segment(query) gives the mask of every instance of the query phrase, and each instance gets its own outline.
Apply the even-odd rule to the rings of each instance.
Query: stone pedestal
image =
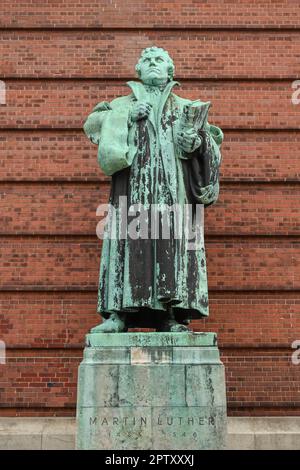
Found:
[[[226,405],[224,368],[220,360],[215,333],[155,333],[88,334],[84,357],[79,369],[77,416],[77,449],[94,449],[133,450],[137,449],[154,450],[219,449],[225,447],[226,427]]]

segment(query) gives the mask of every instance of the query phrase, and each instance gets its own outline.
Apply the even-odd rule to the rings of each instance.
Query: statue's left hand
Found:
[[[184,130],[180,130],[178,133],[177,138],[177,142],[178,144],[185,152],[190,153],[194,152],[195,150],[201,146],[202,142],[202,137],[197,134],[195,130],[196,129],[190,128],[192,129]]]

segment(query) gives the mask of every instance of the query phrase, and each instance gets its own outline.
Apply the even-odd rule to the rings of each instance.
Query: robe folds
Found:
[[[108,223],[114,218],[114,237],[103,238],[98,295],[98,311],[105,319],[113,312],[126,313],[136,326],[139,322],[148,327],[152,317],[159,317],[172,304],[176,320],[184,322],[196,318],[208,316],[209,312],[206,260],[202,225],[199,232],[201,236],[193,246],[186,232],[186,220],[180,223],[171,211],[168,216],[168,235],[162,235],[162,225],[166,220],[164,211],[158,211],[158,216],[152,217],[152,207],[189,207],[193,230],[199,221],[197,206],[203,209],[216,201],[219,193],[219,168],[221,161],[220,146],[224,137],[221,129],[207,122],[203,130],[198,131],[202,138],[202,146],[189,155],[175,143],[184,106],[192,102],[173,94],[172,89],[178,82],[170,81],[162,91],[157,87],[145,85],[139,82],[127,82],[133,93],[119,97],[110,102],[102,102],[97,105],[84,123],[84,131],[93,143],[98,144],[98,161],[105,174],[112,176],[111,189],[109,202],[113,210],[108,214]],[[153,105],[148,118],[133,122],[130,118],[130,112],[137,101],[147,101]],[[144,227],[144,236],[124,234],[124,227],[119,222],[124,220],[124,203],[129,211],[127,223],[135,223],[137,215],[143,215],[136,224],[137,234]],[[139,212],[129,209],[143,207]]]

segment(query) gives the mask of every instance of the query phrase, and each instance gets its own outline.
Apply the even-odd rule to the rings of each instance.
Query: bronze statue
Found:
[[[207,207],[217,200],[219,192],[219,168],[221,160],[220,148],[223,138],[221,129],[207,122],[209,103],[184,99],[172,93],[173,87],[180,84],[173,80],[175,67],[167,51],[157,47],[150,47],[142,51],[135,69],[141,82],[131,81],[126,84],[132,89],[129,95],[116,98],[112,102],[100,102],[88,117],[84,125],[84,131],[93,143],[98,144],[98,161],[105,174],[112,175],[110,205],[113,210],[107,218],[112,220],[112,214],[120,223],[125,203],[128,214],[128,222],[133,221],[132,207],[139,208],[139,214],[144,216],[135,225],[136,229],[135,237],[127,231],[120,236],[122,229],[114,227],[118,236],[103,238],[98,297],[98,311],[104,318],[103,323],[92,329],[91,333],[112,332],[125,332],[130,327],[147,327],[162,331],[180,332],[188,330],[188,324],[191,319],[207,316],[209,312],[205,250],[203,236],[191,250],[191,242],[185,233],[186,223],[170,210],[167,217],[169,236],[164,236],[161,232],[166,219],[166,207],[189,208],[189,220],[194,228],[199,222],[196,216],[198,206]],[[150,212],[156,214],[155,223],[149,224]]]

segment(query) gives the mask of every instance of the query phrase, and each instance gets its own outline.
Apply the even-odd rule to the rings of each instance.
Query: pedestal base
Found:
[[[137,449],[154,450],[167,449],[172,450],[187,449],[219,449],[225,447],[226,427],[226,405],[224,367],[221,363],[214,333],[149,333],[87,334],[87,345],[84,351],[84,358],[79,368],[77,418],[77,449],[92,449],[133,450]]]

